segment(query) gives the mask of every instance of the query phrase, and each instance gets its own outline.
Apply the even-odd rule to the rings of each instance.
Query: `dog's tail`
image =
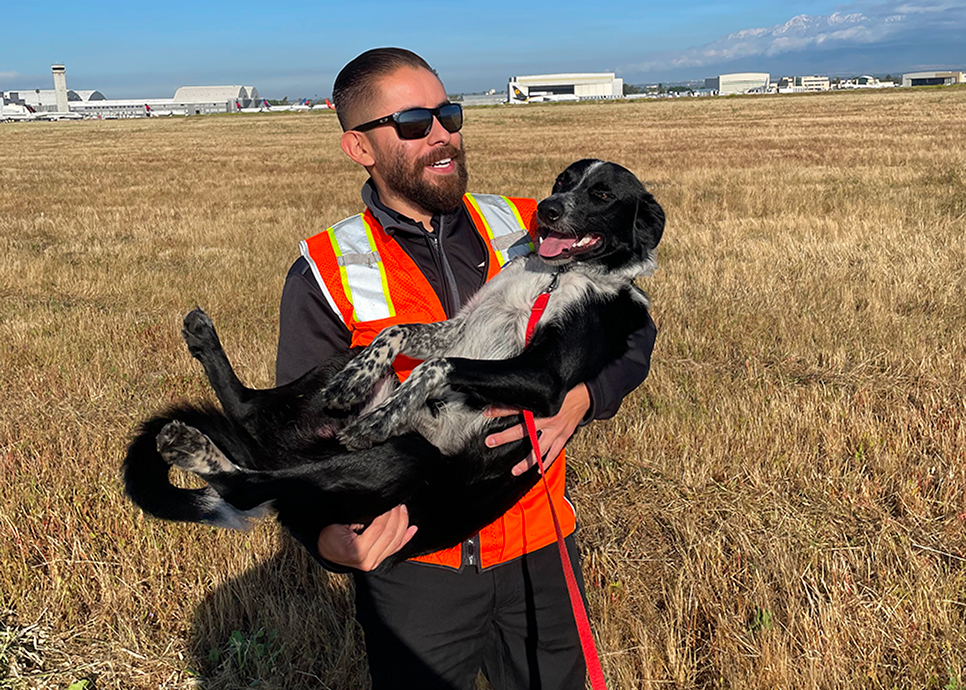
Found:
[[[181,488],[172,484],[168,476],[170,467],[158,450],[157,437],[163,428],[173,421],[179,421],[217,437],[230,437],[230,424],[218,410],[211,406],[196,407],[178,406],[142,423],[128,449],[122,468],[126,492],[135,504],[149,514],[166,520],[203,523],[233,529],[246,530],[250,527],[249,518],[262,514],[259,510],[244,511],[232,506],[210,487],[194,489]],[[211,433],[223,426],[226,433],[219,434]]]

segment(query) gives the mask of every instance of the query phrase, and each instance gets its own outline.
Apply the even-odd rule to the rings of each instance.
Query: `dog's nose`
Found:
[[[556,200],[548,198],[541,201],[538,205],[538,218],[545,223],[550,223],[554,222],[564,215],[564,210],[563,204]]]

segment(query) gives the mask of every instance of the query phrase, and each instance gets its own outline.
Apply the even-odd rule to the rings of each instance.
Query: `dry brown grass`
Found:
[[[585,155],[616,160],[638,172],[669,214],[658,274],[647,282],[660,332],[651,376],[612,422],[592,425],[571,445],[591,610],[611,687],[839,688],[844,687],[957,688],[966,679],[966,466],[966,274],[966,89],[824,95],[478,109],[469,111],[466,129],[474,190],[542,196],[564,165]],[[167,688],[202,687],[354,688],[368,686],[359,634],[351,620],[348,582],[318,570],[267,521],[247,535],[148,520],[122,497],[117,467],[134,422],[170,400],[210,395],[178,337],[180,315],[198,303],[212,313],[241,375],[259,387],[272,382],[278,296],[298,240],[357,210],[362,176],[338,150],[335,117],[311,114],[0,126],[0,612],[0,687],[62,687],[79,678],[95,679],[97,688]]]

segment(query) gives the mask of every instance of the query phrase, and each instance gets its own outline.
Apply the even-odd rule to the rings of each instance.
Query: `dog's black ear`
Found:
[[[649,192],[645,191],[638,196],[636,218],[634,231],[635,243],[644,242],[649,253],[656,248],[662,237],[665,225],[665,215],[662,208]],[[636,251],[639,246],[635,246]]]

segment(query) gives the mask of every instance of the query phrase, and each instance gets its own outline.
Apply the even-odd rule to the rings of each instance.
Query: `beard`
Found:
[[[410,164],[406,160],[401,147],[391,152],[391,159],[382,171],[385,184],[395,193],[406,198],[431,214],[446,213],[456,208],[461,202],[467,188],[468,174],[465,163],[465,155],[461,141],[459,147],[448,145],[433,151]],[[455,172],[446,176],[432,175],[430,180],[426,179],[426,167],[450,157],[455,165]]]

